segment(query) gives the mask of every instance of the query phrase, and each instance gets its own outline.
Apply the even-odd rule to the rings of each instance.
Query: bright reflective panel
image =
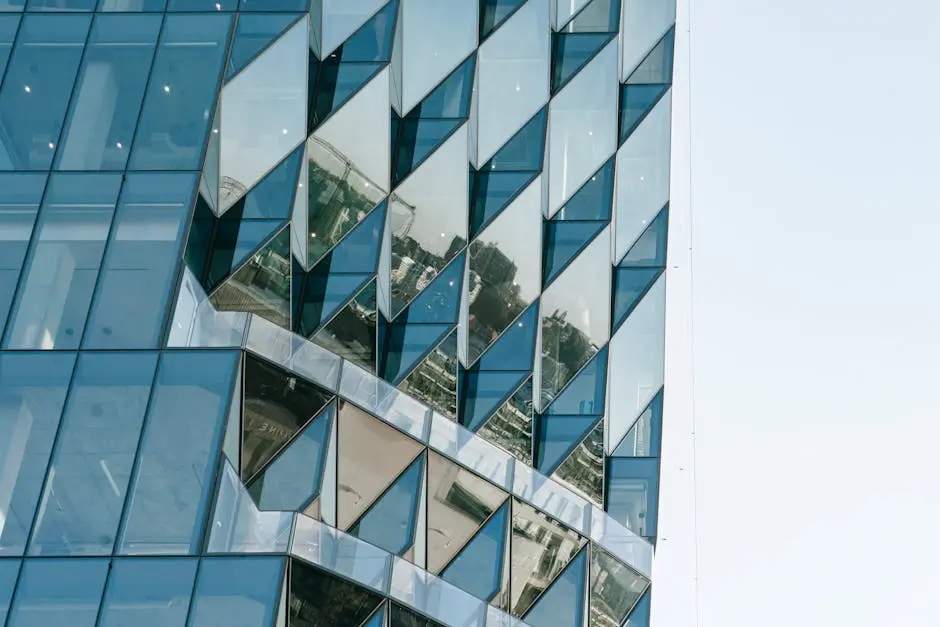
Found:
[[[447,567],[442,574],[442,579],[469,592],[478,598],[489,601],[500,591],[501,577],[504,563],[503,554],[506,542],[506,526],[509,516],[510,505],[504,504],[485,524],[482,528]]]
[[[636,604],[648,586],[648,581],[602,549],[596,546],[592,546],[590,569],[590,620],[593,627],[618,627],[630,611]]]
[[[243,14],[239,15],[226,69],[226,80],[230,79],[241,70],[275,40],[283,34],[297,19],[297,14],[281,13],[269,13],[265,14]]]
[[[661,37],[676,21],[676,2],[672,0],[631,0],[625,3],[621,23],[622,57],[622,68],[621,81],[627,78]]]
[[[215,627],[219,625],[230,627],[253,627],[272,625],[278,610],[278,601],[282,587],[282,580],[284,569],[284,559],[279,557],[256,557],[241,556],[233,558],[205,558],[201,560],[188,627]]]
[[[0,331],[6,323],[30,240],[46,182],[46,175],[38,173],[0,173]]]
[[[562,485],[569,488],[577,494],[591,501],[599,507],[603,505],[605,451],[604,446],[604,432],[603,421],[598,423],[559,466],[551,476]]]
[[[0,15],[0,81],[2,81],[7,62],[10,56],[18,27],[21,19],[19,15]],[[3,4],[4,0],[0,0],[0,12],[4,8]]]
[[[39,559],[26,561],[23,566],[20,581],[8,621],[8,627],[47,627],[51,624],[68,625],[72,627],[95,627],[100,602],[109,566],[109,559]]]
[[[564,571],[536,601],[532,608],[524,617],[526,622],[535,627],[553,627],[557,625],[576,625],[582,622],[583,610],[584,606],[587,552],[585,548],[571,562]]]
[[[607,509],[611,517],[638,535],[646,537],[656,537],[657,531],[660,462],[659,458],[610,458],[608,464]]]
[[[332,352],[373,372],[375,371],[376,357],[376,329],[377,319],[376,282],[373,280],[358,292],[354,298],[342,309],[313,337],[313,341]],[[331,275],[331,279],[341,277],[344,275]],[[347,275],[358,279],[358,275]]]
[[[2,559],[0,562],[0,623],[5,623],[12,598],[19,574],[21,560],[17,559]]]
[[[414,544],[416,518],[419,499],[423,492],[424,463],[425,455],[420,456],[404,471],[366,513],[350,528],[349,533],[395,555],[407,555],[407,550]]]
[[[374,15],[381,8],[390,0],[317,0],[322,6],[322,32],[321,39],[322,53],[318,56],[325,58]]]
[[[424,358],[398,387],[403,391],[435,410],[453,417],[457,416],[457,384],[458,374],[457,331],[454,330]]]
[[[107,589],[102,605],[99,627],[182,627],[186,620],[198,562],[195,558],[130,559],[115,559],[112,564]]]
[[[533,396],[531,379],[529,379],[507,400],[477,432],[479,436],[509,452],[515,457],[527,465],[531,465],[533,453]]]

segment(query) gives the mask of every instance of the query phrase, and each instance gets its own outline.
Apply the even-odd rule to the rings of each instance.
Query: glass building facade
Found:
[[[141,627],[647,627],[656,534],[663,396],[665,284],[675,0],[0,0],[0,626]]]

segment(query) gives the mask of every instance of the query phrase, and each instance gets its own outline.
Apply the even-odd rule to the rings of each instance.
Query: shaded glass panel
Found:
[[[28,0],[27,10],[36,11],[90,11],[94,10],[98,0]]]
[[[352,583],[332,576],[316,568],[298,560],[291,560],[289,621],[290,627],[319,627],[329,625],[360,625],[378,606],[382,601],[382,597],[375,593]]]
[[[153,12],[163,12],[166,6],[168,0],[101,0],[97,11],[118,11],[123,12],[128,11]]]
[[[493,219],[525,188],[536,178],[537,172],[524,172],[484,170],[473,174],[474,183],[471,189],[471,202],[470,233],[471,237],[475,237],[483,227]]]
[[[604,502],[603,494],[604,488],[604,462],[605,458],[604,443],[604,426],[601,420],[556,469],[552,478],[601,507]]]
[[[9,173],[1,173],[0,178],[0,330],[5,326],[32,233],[47,178],[45,174]]]
[[[462,403],[460,415],[460,422],[469,429],[474,431],[510,396],[529,373],[524,371],[482,371],[472,370],[464,373],[461,389]]]
[[[561,30],[567,33],[595,32],[602,33],[614,33],[618,32],[621,0],[592,0],[571,19]],[[561,8],[558,13],[564,13]]]
[[[376,327],[377,319],[376,284],[373,280],[355,296],[353,300],[347,305],[313,337],[313,341],[323,347],[373,372],[375,371],[376,353]],[[360,275],[346,275],[350,277],[357,277]],[[337,278],[344,275],[332,275]]]
[[[255,557],[241,556],[234,558],[204,558],[200,565],[188,627],[216,627],[223,624],[229,627],[255,627],[272,625],[277,613],[284,569],[283,557]]]
[[[537,469],[543,473],[550,474],[559,464],[578,444],[598,421],[598,417],[589,415],[545,415],[539,418],[538,440],[536,449]]]
[[[548,108],[544,107],[533,116],[512,138],[508,140],[490,160],[483,167],[480,171],[515,171],[536,172],[542,170],[544,159],[544,153],[548,116]]]
[[[552,94],[556,93],[564,87],[570,79],[586,65],[611,38],[611,35],[592,33],[560,33],[554,36],[553,43]]]
[[[414,299],[405,311],[396,319],[396,323],[423,324],[444,324],[451,325],[457,322],[466,257],[462,254],[435,276],[431,276],[429,282]],[[418,283],[417,288],[422,287]]]
[[[242,220],[237,208],[229,211],[218,222],[214,240],[212,244],[211,258],[206,283],[210,289],[217,287],[222,280],[246,261],[251,254],[255,252],[277,233],[284,222],[283,220]],[[198,206],[196,221],[200,219]]]
[[[454,118],[431,118],[427,119],[414,117],[410,117],[400,122],[396,119],[392,119],[392,141],[395,163],[393,171],[393,184],[397,185],[403,180],[415,169],[451,135],[461,124],[463,120]]]
[[[445,627],[437,622],[410,610],[394,602],[390,602],[389,627]]]
[[[193,173],[127,174],[83,344],[87,348],[156,348],[160,342],[171,288],[175,278],[186,223],[189,215],[196,178]]]
[[[626,79],[640,63],[661,37],[676,21],[676,3],[672,0],[637,0],[625,4],[621,28],[622,80]]]
[[[187,352],[165,352],[162,357],[139,454],[119,550],[124,554],[183,554],[196,552],[201,542],[206,510],[213,484],[211,478],[217,462],[239,353],[227,351],[191,351]]]
[[[403,391],[435,410],[452,417],[457,416],[457,384],[458,374],[457,333],[456,329],[439,344],[415,368],[398,387]]]
[[[533,627],[553,627],[559,625],[578,625],[582,620],[584,605],[587,553],[586,548],[569,564],[564,572],[559,576],[536,602],[528,613],[524,616],[526,622]]]
[[[499,335],[477,362],[476,367],[482,370],[532,370],[535,351],[535,343],[538,320],[538,302],[531,305]],[[483,350],[480,343],[471,336],[470,341],[470,354]]]
[[[387,60],[389,52],[381,53],[391,47],[398,2],[385,0],[359,0],[353,3],[346,0],[322,0],[322,38],[323,58],[333,51],[342,43],[342,60],[357,62]]]
[[[648,290],[664,271],[664,268],[616,268],[614,274],[613,313],[613,325],[615,329],[627,318]]]
[[[607,492],[607,509],[610,516],[638,535],[649,537],[656,537],[660,462],[659,458],[640,458],[609,458],[608,463]]]
[[[50,353],[12,353],[0,354],[0,522],[0,555],[22,555],[44,480],[75,360],[74,354],[59,352]]]
[[[656,457],[660,455],[662,435],[662,411],[663,393],[661,389],[611,455],[615,457]]]
[[[428,324],[394,324],[388,327],[387,336],[384,346],[384,354],[379,355],[384,361],[383,378],[397,384],[410,373],[414,366],[436,346],[452,329],[454,325]]]
[[[112,564],[107,589],[102,605],[99,627],[184,627],[196,574],[197,560],[192,558],[132,559],[116,559]]]
[[[286,442],[323,409],[332,396],[309,382],[249,355],[245,358],[243,414],[244,418],[241,475],[244,480],[250,478],[276,454]]]
[[[28,560],[24,563],[15,600],[11,608],[8,623],[9,627],[47,627],[51,625],[67,625],[71,627],[94,627],[109,565],[109,559],[50,559],[46,560]]]
[[[234,11],[236,8],[238,0],[169,0],[168,11],[187,12]]]
[[[478,435],[502,448],[527,465],[532,465],[533,457],[533,396],[532,383],[531,379],[525,382],[493,415],[477,432]]]
[[[667,204],[660,212],[630,249],[626,256],[619,263],[619,267],[664,267],[666,262],[666,255],[668,231],[668,216],[669,208]]]
[[[0,623],[5,623],[8,612],[18,577],[21,561],[17,559],[0,559]]]
[[[0,0],[0,11],[23,11],[27,0]]]
[[[57,170],[122,170],[127,162],[163,16],[142,14],[138,15],[103,15],[95,19],[77,82],[56,163]]]
[[[241,215],[242,219],[279,219],[288,220],[291,216],[295,192],[298,182],[303,153],[302,145],[294,151],[270,171],[264,177],[244,198],[245,205]]]
[[[615,161],[611,157],[597,172],[596,171],[553,217],[557,220],[610,220],[612,211],[614,178],[615,174]]]
[[[658,84],[671,84],[673,73],[674,42],[675,36],[675,25],[669,30],[635,70],[630,75],[627,81],[627,85]]]
[[[599,416],[604,413],[606,387],[607,361],[607,352],[606,348],[598,352],[595,356],[571,381],[567,386],[551,403],[545,410],[546,414],[586,415]]]
[[[18,300],[7,333],[7,347],[14,348],[69,349],[79,346],[109,231],[121,182],[121,174],[60,174],[52,177],[40,216],[31,256],[19,289]]]
[[[0,170],[49,170],[55,152],[91,21],[91,15],[28,15],[23,18],[18,39],[6,72],[0,97]]]
[[[386,203],[382,202],[377,208],[360,219],[354,229],[331,251],[328,267],[331,273],[358,273],[373,274],[376,270],[385,222],[386,208]]]
[[[36,521],[29,549],[30,555],[111,555],[117,532],[157,363],[157,353],[83,353],[79,358],[68,406],[57,441],[55,453],[41,502],[56,504],[41,509]]]
[[[165,21],[145,98],[129,168],[136,170],[197,170],[201,163],[208,130],[214,108],[222,66],[227,49],[232,18],[230,14],[217,13],[204,15],[168,15]]]
[[[366,623],[363,623],[362,627],[385,627],[386,623],[385,618],[385,606],[381,606],[376,612]]]
[[[301,334],[309,337],[334,315],[338,309],[353,295],[357,292],[372,275],[368,274],[337,274],[329,273],[328,257],[322,265],[306,276],[306,283],[300,305],[298,326]]]
[[[607,223],[594,221],[588,222],[552,220],[546,223],[545,228],[543,271],[543,280],[546,285],[555,279],[588,244],[594,236],[607,226]]]
[[[619,144],[625,142],[664,93],[669,89],[669,85],[628,85],[621,86],[620,103],[619,136]]]
[[[590,571],[590,624],[601,627],[621,625],[624,619],[639,600],[648,586],[648,581],[595,544],[592,548]]]
[[[643,595],[631,613],[624,627],[650,627],[650,593],[648,589]]]
[[[480,34],[481,40],[485,38],[496,29],[516,10],[524,4],[525,0],[482,0],[481,4],[480,27]]]
[[[321,124],[355,95],[385,67],[385,63],[343,63],[332,56],[318,65],[314,56],[309,57],[310,92],[308,98],[308,128],[313,129]]]
[[[240,11],[307,11],[311,0],[241,0],[239,8]]]
[[[459,587],[480,599],[487,600],[492,599],[500,588],[504,546],[506,542],[506,525],[509,518],[510,507],[508,503],[489,519],[481,530],[461,551],[442,573],[442,579]]]
[[[420,455],[409,467],[376,502],[357,523],[350,528],[350,533],[393,554],[400,555],[413,544],[418,503],[421,491],[424,468],[424,456]]]
[[[270,14],[239,15],[227,66],[226,77],[229,78],[242,69],[266,47],[283,33],[296,19],[296,15],[281,13]],[[266,0],[269,4],[273,0]]]
[[[18,27],[20,22],[20,15],[0,15],[0,82],[2,82],[7,62],[10,56]],[[0,0],[0,11],[4,10],[3,1]]]

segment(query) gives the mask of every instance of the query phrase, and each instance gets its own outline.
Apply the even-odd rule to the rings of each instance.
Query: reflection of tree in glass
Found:
[[[528,304],[520,296],[520,287],[515,279],[518,272],[518,265],[500,250],[495,244],[477,241],[471,245],[471,270],[479,279],[479,285],[472,288],[475,296],[471,301],[469,311],[469,325],[471,352],[474,356],[483,352],[510,324],[523,310]]]
[[[392,236],[392,266],[390,281],[392,288],[392,295],[398,307],[403,307],[422,291],[445,266],[452,259],[462,250],[466,241],[457,236],[453,237],[444,256],[437,255],[423,248],[419,242],[407,235],[399,236]]]

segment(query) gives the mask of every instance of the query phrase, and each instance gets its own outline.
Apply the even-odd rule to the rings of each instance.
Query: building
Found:
[[[312,627],[522,626],[647,627],[656,525],[661,430],[674,0],[192,0],[190,0],[0,0],[0,625]]]

